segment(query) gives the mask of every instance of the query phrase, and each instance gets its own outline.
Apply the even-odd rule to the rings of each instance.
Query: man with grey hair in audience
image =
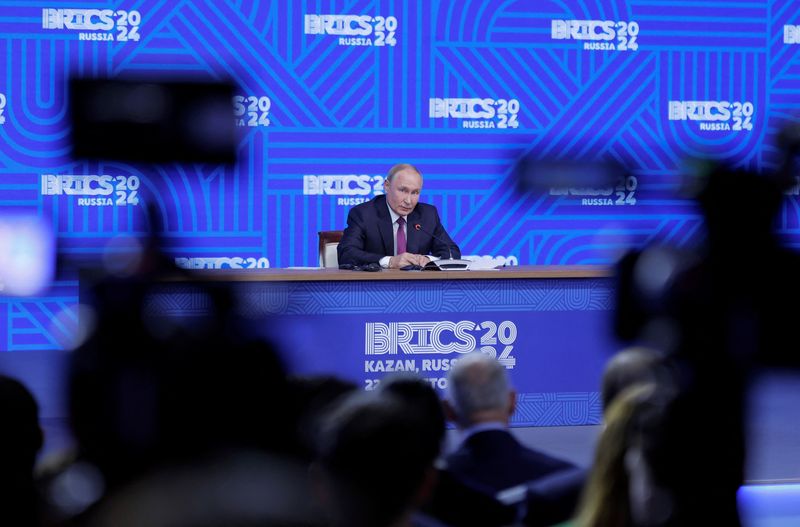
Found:
[[[446,469],[460,480],[490,492],[496,492],[519,485],[529,483],[562,470],[575,468],[572,464],[524,446],[509,432],[509,424],[516,405],[516,393],[510,386],[505,367],[494,358],[483,353],[475,352],[462,357],[451,369],[448,376],[448,394],[445,404],[446,414],[462,432],[462,441],[459,447],[445,458]]]

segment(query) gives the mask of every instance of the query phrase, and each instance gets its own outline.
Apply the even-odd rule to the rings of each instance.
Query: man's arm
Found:
[[[367,234],[365,220],[360,210],[357,207],[350,210],[348,214],[347,225],[337,249],[338,259],[339,264],[362,265],[370,263],[378,263],[384,255],[367,251]]]

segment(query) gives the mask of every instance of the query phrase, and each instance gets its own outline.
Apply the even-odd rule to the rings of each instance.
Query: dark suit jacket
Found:
[[[472,484],[479,485],[496,492],[530,482],[561,470],[575,468],[572,464],[526,447],[517,441],[507,430],[485,430],[472,435],[455,451],[445,458],[448,470],[461,480]]]
[[[347,225],[338,248],[338,264],[361,265],[378,261],[385,256],[393,256],[394,240],[392,222],[385,196],[381,195],[369,201],[352,208],[348,214]],[[460,249],[451,239],[441,224],[437,210],[434,206],[422,203],[418,203],[414,210],[407,216],[407,252],[417,254],[427,255],[431,254],[440,258],[460,258]],[[420,225],[420,230],[415,229],[415,225]]]
[[[534,527],[555,525],[566,521],[573,517],[577,509],[580,497],[588,475],[588,471],[581,468],[565,469],[539,479],[528,485],[525,508],[527,513],[523,521],[523,525]]]
[[[420,508],[424,513],[439,520],[446,525],[453,527],[498,527],[512,525],[520,516],[518,504],[505,505],[496,499],[491,489],[477,488],[467,483],[463,483],[447,470],[437,470],[436,486]]]

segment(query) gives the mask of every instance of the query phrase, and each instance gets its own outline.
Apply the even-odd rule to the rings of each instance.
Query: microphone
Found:
[[[430,262],[440,270],[467,270],[471,262],[469,260],[453,259],[452,256],[452,241],[448,242],[427,229],[423,228],[420,223],[415,223],[413,228],[417,231],[421,231],[447,246],[449,253],[449,259],[442,259],[432,262]]]

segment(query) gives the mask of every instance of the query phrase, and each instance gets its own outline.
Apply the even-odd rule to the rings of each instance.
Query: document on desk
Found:
[[[472,260],[466,270],[498,270],[496,264],[492,259],[475,259],[477,260]]]

